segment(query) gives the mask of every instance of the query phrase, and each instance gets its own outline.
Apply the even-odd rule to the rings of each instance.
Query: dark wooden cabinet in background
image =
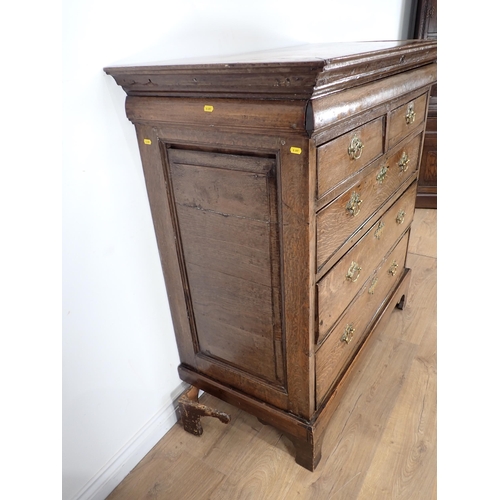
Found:
[[[224,58],[181,63],[105,68],[126,91],[126,114],[135,126],[181,363],[179,373],[181,379],[258,417],[287,435],[296,447],[296,462],[312,471],[320,460],[322,440],[328,423],[353,373],[362,366],[364,353],[395,307],[404,307],[411,272],[406,267],[407,246],[413,217],[431,86],[436,82],[436,42],[411,40],[407,41],[310,45]]]
[[[429,107],[420,174],[418,185],[417,199],[416,206],[419,208],[437,208],[437,83],[431,89]],[[414,38],[419,39],[427,39],[437,41],[437,0],[418,0],[417,5]]]

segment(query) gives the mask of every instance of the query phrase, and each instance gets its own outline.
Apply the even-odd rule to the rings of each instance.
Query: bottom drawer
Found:
[[[393,250],[381,264],[375,272],[365,283],[355,299],[346,310],[343,316],[318,350],[316,356],[316,405],[319,405],[342,374],[364,339],[369,325],[387,296],[398,283],[401,273],[404,268],[409,232],[407,231]]]

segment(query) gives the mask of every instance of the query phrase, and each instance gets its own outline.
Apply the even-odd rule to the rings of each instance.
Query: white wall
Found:
[[[63,8],[63,327],[63,499],[105,497],[175,421],[172,403],[183,388],[176,372],[178,357],[133,126],[125,117],[123,90],[102,72],[102,67],[126,61],[143,62],[210,54],[226,54],[310,42],[407,38],[411,0],[360,0],[354,4],[348,1],[320,0],[309,3],[287,0],[253,0],[245,4],[232,0],[145,0],[138,2],[123,0],[64,0]]]

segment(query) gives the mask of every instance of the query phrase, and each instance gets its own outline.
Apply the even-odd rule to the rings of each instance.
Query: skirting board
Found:
[[[177,422],[177,400],[180,396],[190,385],[183,383],[174,391],[173,401],[164,405],[93,477],[87,482],[75,496],[72,500],[104,500],[140,461]]]

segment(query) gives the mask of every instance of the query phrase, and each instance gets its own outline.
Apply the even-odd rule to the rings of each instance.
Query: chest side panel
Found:
[[[279,238],[277,208],[276,159],[242,154],[203,151],[165,147],[165,157],[173,215],[176,225],[180,265],[183,269],[186,304],[189,313],[192,342],[198,359],[218,365],[219,370],[225,366],[232,371],[236,370],[276,386],[284,387],[284,376],[279,277]]]

